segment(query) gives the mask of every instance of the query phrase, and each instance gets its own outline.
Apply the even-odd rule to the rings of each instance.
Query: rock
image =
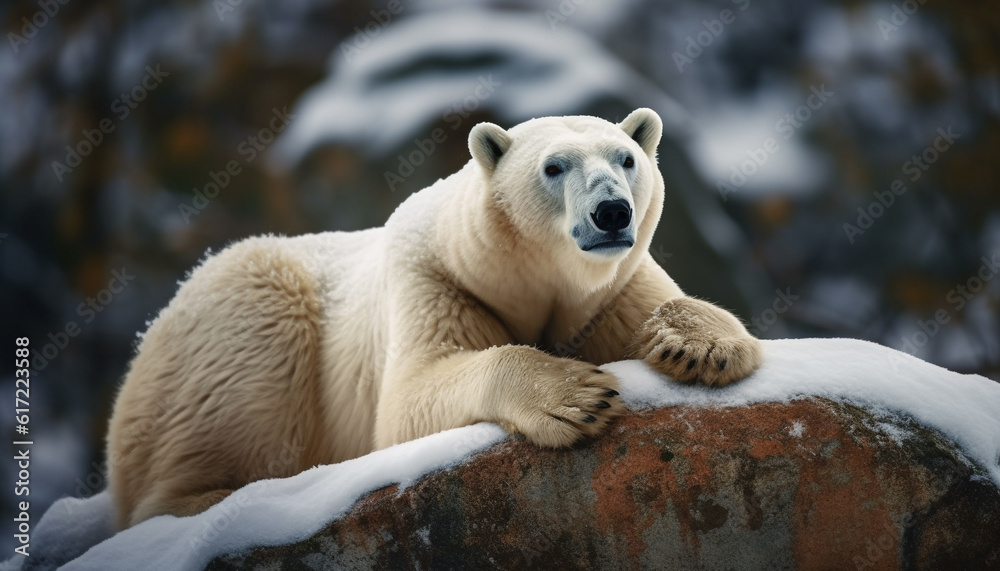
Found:
[[[302,543],[218,557],[211,562],[209,569],[454,568],[562,568],[585,569],[677,568],[859,568],[1000,568],[1000,488],[954,446],[938,434],[911,421],[838,402],[814,399],[726,408],[679,406],[631,413],[619,419],[608,435],[570,450],[544,450],[511,438],[454,469],[433,473],[403,491],[392,485],[365,496],[349,513]]]

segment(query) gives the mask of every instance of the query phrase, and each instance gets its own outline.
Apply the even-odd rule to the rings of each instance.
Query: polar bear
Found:
[[[633,357],[680,382],[721,386],[750,374],[762,362],[759,343],[732,314],[709,303],[685,296],[647,250],[661,214],[665,186],[655,160],[663,123],[653,110],[639,108],[618,124],[587,116],[539,118],[505,130],[492,123],[477,124],[469,135],[470,162],[458,172],[407,198],[382,228],[291,237],[255,236],[204,260],[147,329],[117,397],[108,434],[109,478],[120,528],[160,514],[189,515],[203,511],[243,485],[262,478],[290,476],[318,464],[335,463],[442,430],[483,421],[494,422],[542,447],[564,447],[601,432],[622,409],[615,377],[595,365]]]

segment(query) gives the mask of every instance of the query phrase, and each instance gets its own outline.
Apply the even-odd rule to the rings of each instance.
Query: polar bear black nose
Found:
[[[595,212],[591,214],[592,218],[599,229],[603,231],[610,232],[616,231],[625,228],[630,224],[631,218],[631,209],[627,201],[618,198],[618,200],[606,201],[599,203]]]

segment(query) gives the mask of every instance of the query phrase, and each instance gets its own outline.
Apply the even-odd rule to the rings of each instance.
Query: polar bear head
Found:
[[[470,150],[486,181],[489,200],[501,212],[509,231],[524,243],[519,246],[538,248],[552,253],[562,268],[567,256],[580,262],[571,278],[587,280],[594,287],[593,280],[606,281],[615,275],[618,265],[633,253],[647,250],[660,215],[663,201],[663,181],[656,164],[656,148],[662,135],[662,121],[654,111],[641,107],[618,124],[587,116],[551,117],[530,120],[507,130],[491,123],[480,123],[472,129],[469,139]]]

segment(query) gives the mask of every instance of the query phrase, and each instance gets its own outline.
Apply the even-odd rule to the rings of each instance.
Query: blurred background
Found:
[[[653,107],[666,121],[659,155],[668,195],[652,253],[687,292],[719,303],[738,313],[760,337],[847,336],[896,347],[950,369],[1000,378],[1000,167],[1000,13],[993,2],[772,0],[352,1],[160,0],[29,0],[0,3],[3,40],[0,51],[0,339],[12,354],[16,337],[31,337],[31,510],[35,521],[58,496],[90,496],[104,488],[103,440],[113,397],[142,331],[201,257],[249,234],[358,229],[378,225],[409,195],[466,163],[468,130],[484,119],[507,127],[539,115],[593,114],[616,122],[637,106]],[[13,367],[0,368],[0,434],[14,434]],[[4,491],[0,505],[5,520],[18,498]],[[13,488],[15,464],[5,460],[0,471]]]

